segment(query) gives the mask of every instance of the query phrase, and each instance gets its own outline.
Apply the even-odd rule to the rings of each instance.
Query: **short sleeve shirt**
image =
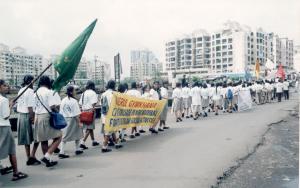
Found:
[[[51,110],[51,108],[49,107],[56,105],[55,99],[52,91],[45,87],[40,87],[37,91],[35,95],[34,94],[35,104],[35,113],[38,114],[44,114],[49,112],[44,108],[46,107],[50,112]],[[38,98],[37,96],[38,94]],[[42,104],[43,102],[43,106]]]
[[[60,107],[60,113],[65,117],[75,117],[79,115],[80,115],[81,112],[79,106],[78,101],[71,97],[65,97],[62,101]]]
[[[96,104],[98,101],[98,97],[95,91],[89,89],[85,91],[81,96],[80,101],[79,99],[79,103],[82,107],[82,110],[89,110],[93,108],[93,104]]]
[[[10,113],[9,102],[9,100],[1,95],[0,96],[0,127],[3,126],[10,126],[10,125],[9,119],[4,120],[6,119],[5,118],[9,117]]]
[[[28,88],[25,92],[17,101],[17,112],[22,113],[26,113],[30,112],[28,110],[29,107],[33,107],[35,106],[34,93],[33,89],[29,88]],[[24,91],[26,87],[22,87],[18,93],[19,96],[23,91]]]

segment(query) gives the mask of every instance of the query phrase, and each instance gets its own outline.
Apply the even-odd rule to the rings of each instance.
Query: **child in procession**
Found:
[[[92,146],[97,146],[100,144],[96,141],[95,140],[94,136],[95,124],[95,107],[98,102],[98,97],[95,91],[95,86],[94,82],[90,81],[88,81],[86,85],[86,90],[83,92],[79,101],[79,105],[81,106],[81,110],[84,111],[89,111],[94,112],[94,117],[93,122],[89,125],[83,124],[83,129],[85,130],[85,134],[83,140],[81,141],[80,148],[84,149],[88,149],[88,148],[85,144],[86,141],[89,136],[91,137],[92,142]]]
[[[159,129],[157,130],[161,131],[165,129],[169,129],[170,128],[166,126],[166,122],[168,110],[168,82],[163,82],[163,84],[160,89],[162,99],[165,99],[167,101],[160,116],[160,122]]]
[[[34,113],[33,109],[35,105],[34,96],[33,86],[31,83],[34,78],[32,75],[26,75],[23,80],[23,82],[22,86],[23,86],[18,93],[19,96],[28,86],[28,88],[25,92],[17,101],[18,123],[17,122],[18,128],[18,145],[24,145],[27,158],[27,160],[26,164],[29,165],[38,165],[42,163],[38,160],[37,160],[35,155],[39,144],[40,143],[36,142],[33,145],[32,151],[30,151],[30,146],[33,142],[34,140],[33,135],[33,131]]]
[[[64,150],[66,142],[75,141],[75,155],[79,155],[83,153],[82,149],[80,147],[80,139],[82,139],[83,135],[82,125],[80,123],[79,116],[81,112],[80,109],[78,102],[75,98],[76,94],[76,92],[73,86],[68,86],[67,89],[67,93],[66,91],[67,96],[62,100],[60,107],[60,112],[64,117],[67,123],[67,127],[66,127],[62,130],[63,132],[63,136],[62,141],[60,145],[60,149],[59,158],[67,158],[70,156],[66,154],[65,154]]]
[[[182,121],[181,116],[182,116],[181,112],[182,106],[182,96],[181,83],[176,83],[176,87],[173,91],[172,95],[173,103],[173,111],[175,112],[176,122],[178,122]]]
[[[12,181],[15,181],[29,177],[28,176],[28,175],[19,171],[18,170],[17,160],[16,153],[16,147],[13,135],[12,136],[11,126],[9,120],[10,115],[13,104],[9,102],[10,101],[6,98],[6,94],[10,91],[8,86],[5,82],[4,80],[0,80],[0,160],[7,158],[9,155],[10,164],[11,162],[12,167],[8,167],[13,169],[13,174]]]

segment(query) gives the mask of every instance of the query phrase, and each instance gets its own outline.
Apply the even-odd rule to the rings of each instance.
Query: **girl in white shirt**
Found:
[[[195,121],[197,119],[200,113],[201,100],[200,89],[198,86],[198,82],[195,82],[193,88],[191,89],[192,105],[191,103],[192,107],[193,117]]]
[[[213,105],[214,107],[215,115],[218,115],[218,111],[221,106],[221,83],[216,83],[215,88],[214,86],[214,91],[212,95]]]
[[[80,109],[78,102],[75,98],[76,92],[73,86],[68,86],[66,94],[68,96],[64,98],[61,103],[60,108],[60,112],[64,117],[67,122],[67,127],[62,130],[63,132],[63,139],[60,146],[60,151],[59,158],[68,158],[69,156],[65,154],[64,149],[66,142],[75,141],[75,154],[78,155],[83,153],[83,152],[80,147],[80,140],[83,136],[83,133],[82,126],[80,123],[79,116],[81,112]]]
[[[31,154],[30,151],[30,146],[34,140],[33,135],[33,129],[32,125],[34,121],[34,114],[33,109],[35,105],[33,87],[31,83],[34,78],[32,75],[26,75],[23,80],[23,85],[22,83],[23,89],[22,87],[18,93],[19,96],[27,87],[29,87],[21,97],[17,100],[18,123],[18,145],[24,145],[27,157],[27,161],[26,164],[29,165],[38,165],[42,163],[40,161],[36,159],[35,155],[39,144],[38,142],[33,144],[33,148]]]
[[[12,166],[13,172],[13,174],[12,181],[16,181],[27,177],[28,175],[24,173],[18,171],[16,152],[16,148],[14,138],[12,134],[11,128],[9,120],[10,115],[13,104],[10,105],[10,104],[9,100],[4,96],[8,93],[9,89],[8,85],[6,84],[4,80],[0,80],[0,160],[7,158],[9,155],[10,162]]]
[[[203,117],[207,117],[207,109],[209,105],[209,91],[206,84],[204,83],[200,93],[201,93],[201,102],[203,113]]]
[[[186,116],[186,118],[189,118],[190,105],[189,102],[190,92],[190,88],[188,87],[188,83],[185,83],[185,85],[182,89],[182,104],[184,109],[184,113]]]
[[[175,112],[176,122],[178,122],[182,121],[181,116],[182,118],[182,96],[181,83],[177,83],[175,88],[172,94],[173,102],[173,111]]]
[[[81,105],[82,112],[83,111],[90,111],[94,112],[94,118],[95,116],[95,107],[98,102],[98,97],[95,91],[95,86],[94,82],[90,81],[88,81],[86,85],[86,89],[81,96],[80,100],[79,101],[79,105]],[[95,117],[92,123],[93,124],[87,125],[83,124],[83,129],[87,130],[86,131],[83,139],[81,142],[80,147],[83,149],[88,149],[88,148],[85,144],[85,142],[89,136],[90,134],[92,142],[92,146],[97,146],[100,144],[96,141],[95,140],[94,136],[95,122]]]
[[[59,145],[61,141],[62,137],[62,132],[50,126],[50,116],[48,111],[54,111],[56,110],[55,106],[55,102],[53,96],[53,94],[50,89],[51,87],[50,77],[46,76],[41,76],[35,96],[35,114],[36,116],[34,126],[34,138],[36,142],[41,142],[42,150],[45,156],[40,160],[45,163],[46,167],[50,167],[56,165],[58,161],[52,161],[52,155],[54,151]],[[53,143],[48,147],[48,140],[52,140],[53,138]]]

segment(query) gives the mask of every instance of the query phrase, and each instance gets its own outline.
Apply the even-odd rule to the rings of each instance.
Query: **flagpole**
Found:
[[[32,81],[18,96],[13,100],[14,103],[29,89],[27,88],[31,88],[29,87],[34,84],[47,70],[51,67],[53,63],[51,63],[39,74],[41,75],[39,75],[33,80]]]

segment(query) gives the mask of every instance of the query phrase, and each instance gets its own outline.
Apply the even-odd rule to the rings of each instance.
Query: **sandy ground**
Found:
[[[190,188],[209,187],[213,186],[217,184],[217,177],[221,176],[232,167],[238,165],[238,160],[252,153],[263,136],[269,128],[270,124],[279,122],[285,119],[289,114],[289,110],[294,109],[298,102],[298,95],[293,95],[289,101],[284,101],[280,103],[275,103],[256,106],[250,111],[230,114],[222,114],[216,117],[211,113],[208,118],[198,120],[186,119],[180,123],[176,123],[170,114],[168,123],[172,129],[156,135],[149,135],[148,133],[139,138],[128,141],[123,149],[106,154],[102,154],[99,147],[92,147],[80,156],[73,156],[74,143],[68,143],[66,150],[71,155],[70,159],[59,160],[59,164],[55,168],[48,169],[44,166],[26,167],[23,147],[18,147],[17,151],[19,166],[21,171],[28,173],[30,177],[24,180],[17,182],[10,182],[11,175],[0,176],[0,187],[28,187],[32,188],[47,187],[51,188],[66,187],[74,188],[79,187],[120,187],[129,188],[141,187],[146,188],[150,187],[169,188],[186,187]],[[101,140],[100,134],[97,134],[97,139]],[[42,157],[39,152],[38,158]],[[3,163],[8,164],[6,159]],[[100,131],[98,126],[96,132]],[[92,145],[89,141],[88,146]]]

